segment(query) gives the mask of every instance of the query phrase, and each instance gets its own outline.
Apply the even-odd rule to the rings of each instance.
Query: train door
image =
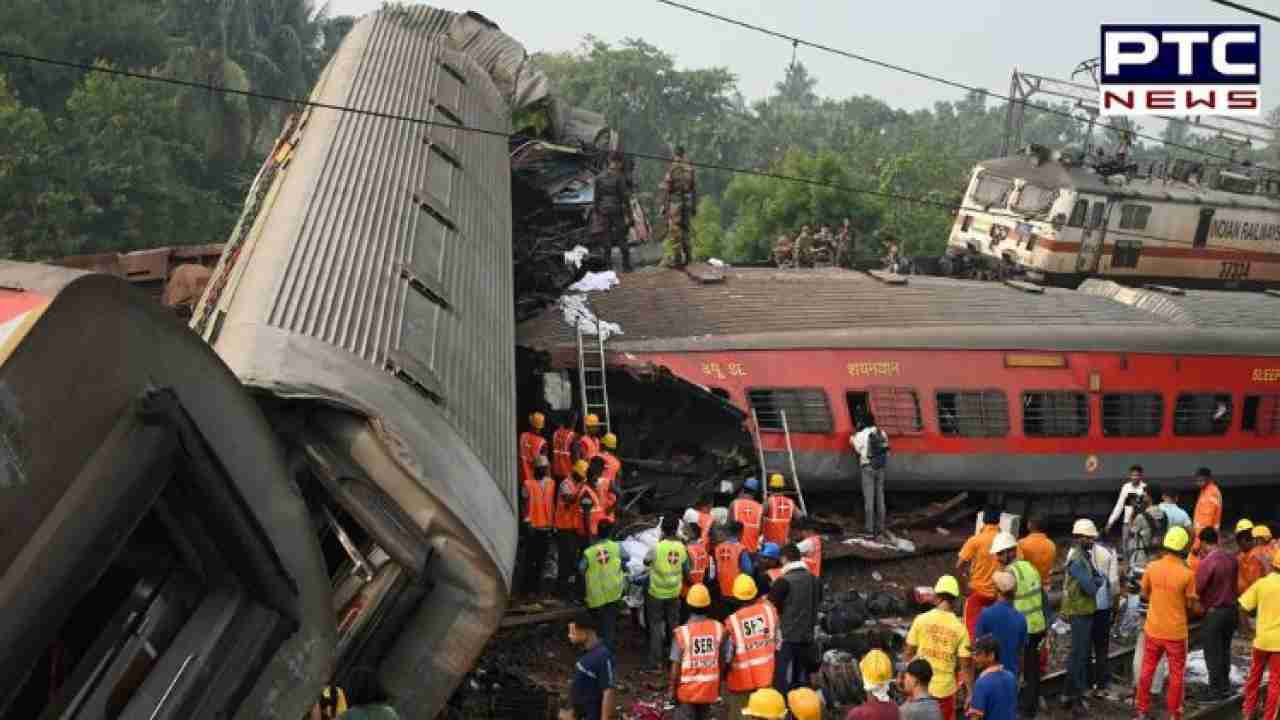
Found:
[[[1193,248],[1197,249],[1206,247],[1210,229],[1215,212],[1215,208],[1205,208],[1200,210],[1199,215],[1199,220],[1193,242]]]
[[[1076,264],[1076,272],[1089,274],[1097,272],[1103,248],[1108,220],[1114,203],[1104,198],[1084,197],[1091,205],[1081,236],[1081,245]]]

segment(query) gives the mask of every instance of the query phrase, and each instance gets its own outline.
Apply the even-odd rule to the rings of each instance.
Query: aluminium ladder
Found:
[[[606,372],[605,340],[599,318],[595,318],[595,341],[594,345],[585,339],[580,320],[576,328],[580,398],[584,423],[587,415],[595,414],[599,417],[604,433],[610,432],[610,414]]]
[[[769,495],[768,476],[774,471],[786,473],[788,469],[791,480],[788,490],[782,494],[794,494],[802,514],[808,514],[796,466],[790,431],[785,411],[778,410],[786,445],[786,451],[787,467],[779,470],[771,470],[767,456],[780,454],[785,451],[766,451],[762,445],[759,417],[757,411],[753,406],[752,415],[753,435],[758,452],[762,478],[762,498],[765,503]]]

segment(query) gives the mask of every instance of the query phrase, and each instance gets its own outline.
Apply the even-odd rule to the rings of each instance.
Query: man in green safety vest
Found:
[[[662,540],[646,555],[645,561],[649,575],[649,583],[645,601],[645,619],[648,631],[650,660],[654,669],[661,670],[666,667],[669,650],[668,644],[679,624],[680,606],[680,591],[690,565],[687,549],[678,536],[679,516],[668,514],[661,519]]]
[[[616,652],[615,637],[616,621],[620,611],[626,583],[623,569],[629,559],[621,545],[612,539],[613,526],[603,519],[599,524],[594,541],[584,552],[578,567],[585,577],[585,599],[588,609],[596,616],[601,640],[611,652]]]
[[[1024,682],[1022,696],[1019,700],[1021,718],[1034,718],[1039,708],[1041,671],[1040,650],[1049,623],[1047,613],[1048,604],[1041,577],[1035,565],[1024,559],[1017,559],[1017,542],[1010,534],[1002,533],[993,541],[992,551],[996,553],[1001,564],[1015,579],[1014,608],[1026,619],[1028,635],[1021,664]]]

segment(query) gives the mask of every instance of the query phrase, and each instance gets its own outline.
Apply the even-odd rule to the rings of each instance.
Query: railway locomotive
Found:
[[[1280,181],[1262,168],[1242,165],[1229,169],[1183,159],[1151,165],[1141,177],[1136,166],[1115,160],[1090,165],[1034,146],[1028,154],[983,161],[974,168],[940,263],[942,274],[987,278],[1022,276],[1037,282],[1074,288],[1087,277],[1103,277],[1131,284],[1156,283],[1186,287],[1251,288],[1280,285]]]

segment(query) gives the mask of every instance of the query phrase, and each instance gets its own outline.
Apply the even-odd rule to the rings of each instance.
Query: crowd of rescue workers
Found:
[[[933,719],[1007,720],[1034,717],[1053,701],[1080,717],[1093,699],[1131,700],[1137,718],[1152,717],[1152,697],[1162,691],[1170,718],[1183,716],[1189,632],[1197,619],[1209,678],[1208,700],[1224,700],[1239,691],[1230,681],[1231,643],[1237,632],[1254,633],[1253,656],[1243,691],[1244,718],[1259,717],[1262,676],[1270,670],[1263,719],[1275,719],[1280,700],[1280,554],[1267,526],[1242,519],[1234,527],[1235,550],[1222,543],[1223,498],[1208,467],[1196,471],[1197,499],[1190,515],[1177,504],[1177,494],[1145,482],[1141,466],[1133,466],[1101,534],[1091,518],[1076,519],[1060,582],[1052,579],[1059,551],[1040,518],[1031,516],[1021,540],[1003,528],[1000,507],[985,508],[980,530],[962,546],[955,573],[966,578],[967,596],[955,574],[938,578],[929,599],[934,607],[913,619],[898,663],[882,649],[872,649],[857,663],[867,699],[847,713],[848,720]],[[644,558],[644,612],[650,670],[663,674],[669,710],[681,718],[741,717],[810,720],[834,716],[828,700],[809,683],[821,660],[815,634],[822,592],[822,537],[793,499],[784,476],[773,474],[764,485],[750,477],[726,506],[702,497],[682,514],[661,517],[661,538]],[[612,720],[617,708],[614,657],[630,559],[614,534],[622,478],[617,437],[588,414],[579,433],[568,416],[549,435],[544,414],[535,412],[518,440],[523,524],[516,592],[542,598],[542,569],[553,544],[557,559],[556,595],[584,606],[568,625],[569,642],[581,650],[560,720]],[[849,440],[862,465],[868,512],[867,536],[885,536],[883,512],[884,462],[872,462],[888,443],[872,420]],[[1135,688],[1119,689],[1108,665],[1111,632],[1121,620],[1139,627],[1134,663]],[[1065,691],[1058,698],[1042,698],[1041,682],[1055,633],[1068,641]],[[1063,588],[1056,608],[1050,604],[1052,584]]]

